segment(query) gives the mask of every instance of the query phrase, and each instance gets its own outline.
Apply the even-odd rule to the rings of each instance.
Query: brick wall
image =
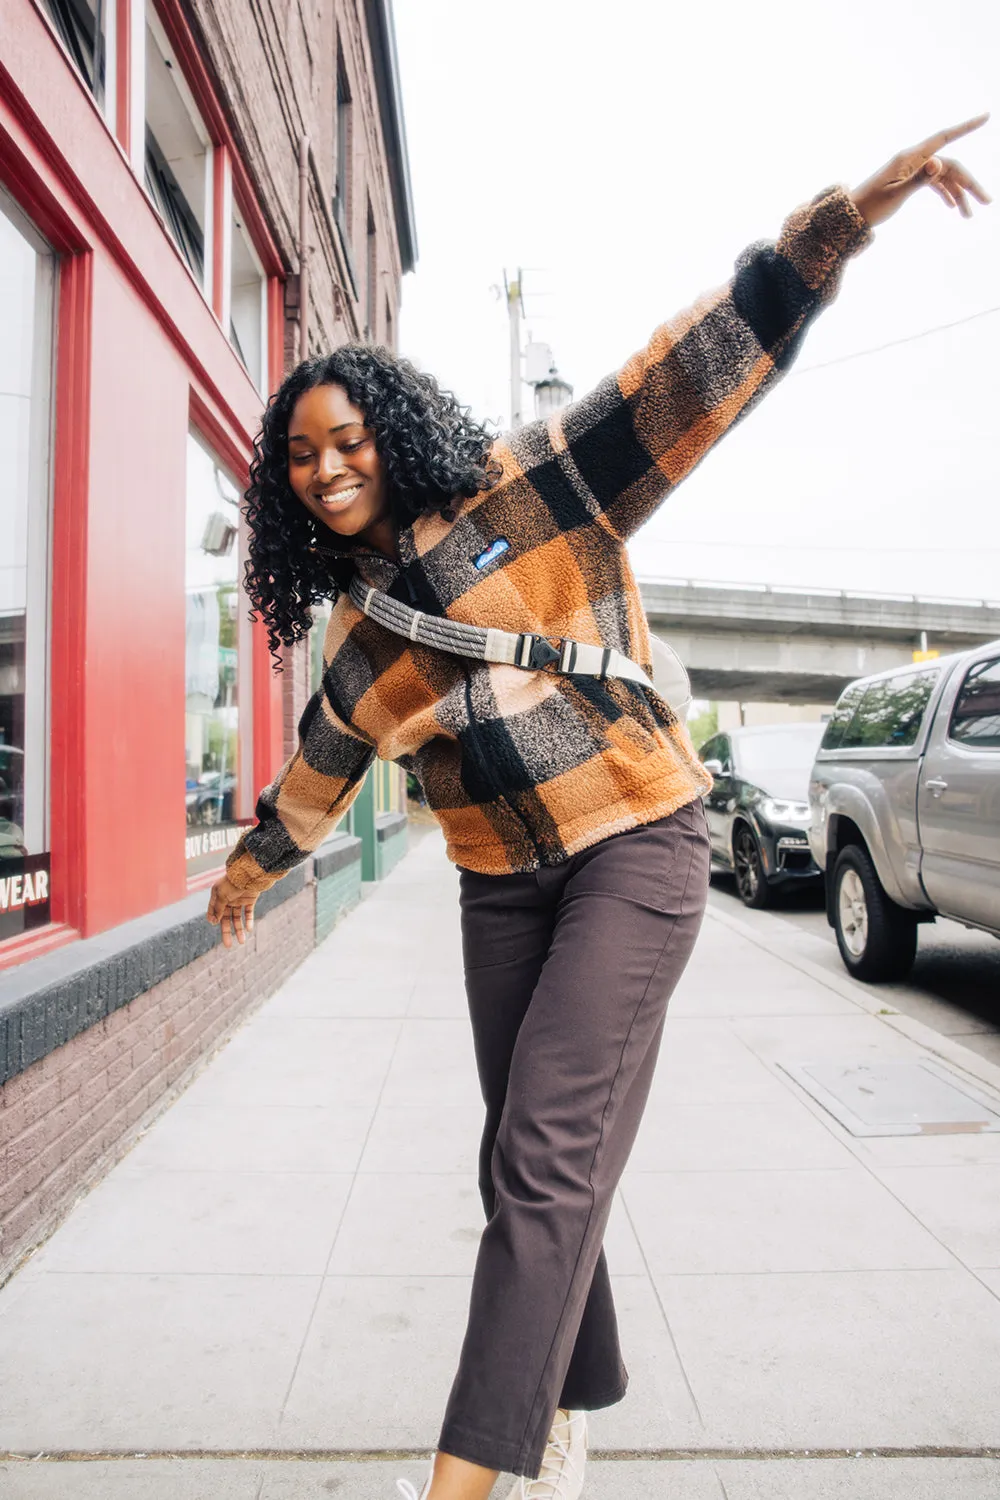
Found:
[[[395,342],[402,268],[367,26],[363,0],[279,0],[263,7],[246,0],[191,0],[191,14],[248,168],[286,269],[294,276],[299,272],[299,143],[304,134],[311,141],[317,168],[309,176],[309,353],[318,354],[366,334],[369,303],[369,203],[374,223],[374,341]],[[330,215],[336,180],[338,57],[342,59],[351,97],[349,141],[350,191],[346,241],[354,276],[349,275],[339,230]],[[304,644],[283,652],[283,746],[286,759],[297,749],[297,725],[309,698],[309,648]],[[287,372],[298,362],[299,334],[297,293],[284,324],[284,367]]]
[[[310,352],[320,352],[352,338],[365,336],[368,250],[367,217],[369,200],[375,226],[376,340],[387,338],[387,301],[394,326],[397,322],[401,260],[363,0],[274,0],[261,6],[246,0],[191,0],[190,11],[231,118],[238,141],[288,271],[298,272],[298,155],[302,135],[311,140],[318,170],[310,179]],[[345,271],[343,252],[321,206],[332,204],[335,183],[338,47],[343,58],[351,96],[350,163],[351,195],[347,238],[354,271],[355,287]],[[286,358],[291,362],[293,348],[286,344]]]
[[[150,1118],[161,1111],[212,1050],[303,961],[315,944],[315,887],[310,885],[259,919],[247,952],[228,951],[218,945],[17,1074],[0,1089],[0,1282],[14,1269],[25,1252],[46,1236],[83,1190],[99,1179]]]
[[[294,754],[298,745],[298,725],[311,696],[310,670],[310,643],[308,638],[290,647],[285,647],[282,652],[282,665],[283,744],[286,759]]]

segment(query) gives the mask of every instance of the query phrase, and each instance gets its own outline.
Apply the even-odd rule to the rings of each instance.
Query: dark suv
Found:
[[[713,865],[734,872],[738,893],[746,905],[757,908],[768,906],[776,889],[794,882],[816,880],[821,874],[811,855],[807,833],[810,817],[808,795],[810,771],[824,730],[823,723],[796,723],[765,727],[744,727],[716,735],[701,748],[700,758],[714,777],[714,787],[704,800],[711,839]]]

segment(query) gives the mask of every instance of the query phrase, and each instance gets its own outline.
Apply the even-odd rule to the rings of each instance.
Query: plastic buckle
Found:
[[[561,640],[557,645],[553,645],[546,637],[531,635],[526,638],[531,642],[528,664],[529,668],[535,670],[540,670],[560,660],[561,656]]]

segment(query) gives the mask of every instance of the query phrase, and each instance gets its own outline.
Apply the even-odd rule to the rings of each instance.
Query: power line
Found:
[[[937,545],[922,547],[887,545],[849,546],[821,543],[786,543],[746,542],[740,541],[726,542],[668,537],[649,537],[642,540],[644,545],[705,547],[714,549],[809,552],[826,552],[868,554],[872,553],[932,555],[954,555],[979,557],[984,554],[1000,553],[1000,547],[942,547]]]
[[[813,365],[806,366],[791,373],[803,375],[862,358],[908,344],[947,331],[1000,312],[1000,305],[996,305],[951,322],[930,327],[910,335]]]

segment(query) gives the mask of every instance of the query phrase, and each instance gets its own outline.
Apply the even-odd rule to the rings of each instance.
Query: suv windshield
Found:
[[[938,669],[917,672],[908,672],[870,683],[836,748],[911,747],[916,741],[928,703],[938,676]]]
[[[739,776],[772,796],[803,802],[807,801],[810,773],[824,726],[819,722],[789,725],[761,732],[745,731],[733,736],[736,766]]]

